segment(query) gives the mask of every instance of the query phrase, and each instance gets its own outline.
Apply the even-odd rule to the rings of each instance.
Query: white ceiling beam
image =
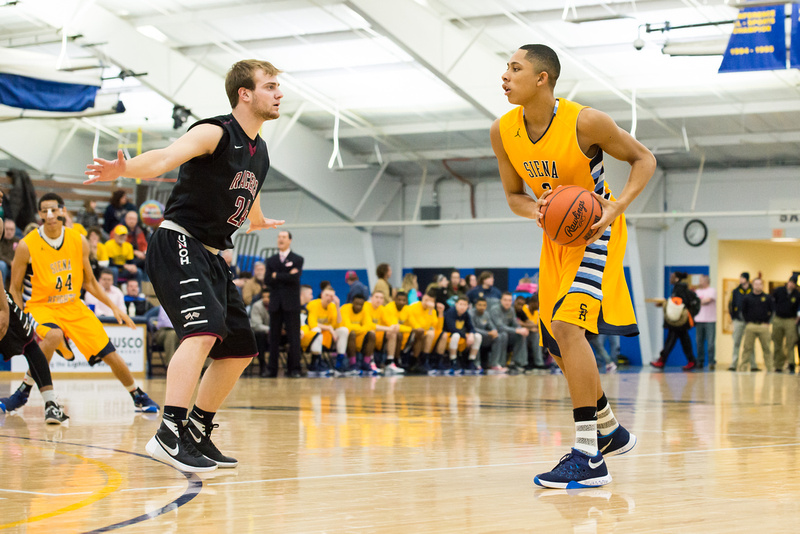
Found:
[[[245,19],[258,11],[273,13],[277,13],[285,11],[294,11],[305,8],[310,8],[333,4],[340,4],[341,0],[284,0],[280,1],[270,0],[258,0],[246,2],[238,2],[234,5],[227,4],[223,7],[195,9],[184,9],[168,15],[158,14],[143,16],[118,16],[135,27],[151,25],[158,27],[160,25],[184,25],[196,21],[213,21],[223,19],[241,18]]]
[[[191,109],[194,116],[203,117],[218,115],[231,109],[224,91],[224,73],[213,72],[204,65],[200,65],[165,45],[142,35],[133,26],[96,4],[73,20],[69,29],[83,34],[89,42],[105,44],[93,48],[100,54],[121,67],[148,74],[139,78],[140,82],[169,100]],[[308,192],[344,219],[348,221],[360,199],[351,192],[366,190],[378,169],[333,171],[326,165],[332,148],[331,143],[301,124],[295,124],[278,151],[270,154],[271,164],[275,170]],[[30,0],[17,6],[29,14],[57,28],[62,23],[59,0]],[[369,220],[377,215],[379,204],[367,202],[358,219]],[[390,180],[383,180],[374,188],[373,195],[378,198],[390,193]],[[266,139],[278,128],[277,120],[265,123],[262,133]],[[341,151],[345,164],[360,163],[352,153]]]
[[[449,21],[442,19],[425,7],[412,0],[396,0],[389,2],[378,0],[349,0],[344,3],[367,20],[375,31],[384,35],[404,50],[487,118],[494,119],[511,109],[500,89],[499,73],[504,69],[504,61],[492,52],[473,42],[474,34],[458,28]]]

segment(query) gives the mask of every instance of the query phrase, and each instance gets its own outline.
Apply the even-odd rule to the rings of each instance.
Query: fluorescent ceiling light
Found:
[[[603,15],[584,17],[569,18],[563,19],[567,22],[578,24],[590,22],[596,22],[614,20],[624,19],[631,18],[626,15],[610,13],[609,14]]]
[[[723,55],[726,49],[728,41],[728,37],[680,42],[667,42],[662,48],[662,53],[671,56],[702,56]]]
[[[146,25],[137,27],[136,30],[143,35],[159,42],[164,43],[168,41],[168,37],[163,33],[155,27],[151,25]]]
[[[772,243],[773,242],[777,242],[792,243],[800,241],[800,239],[796,238],[784,237],[780,237],[782,238],[771,238]]]

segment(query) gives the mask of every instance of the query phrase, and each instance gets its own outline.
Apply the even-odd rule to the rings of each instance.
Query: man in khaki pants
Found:
[[[755,339],[758,338],[763,353],[765,366],[769,370],[773,369],[772,353],[770,349],[770,320],[774,312],[774,302],[771,296],[763,292],[763,282],[759,277],[752,281],[753,292],[745,296],[742,303],[742,314],[746,323],[744,333],[743,350],[739,365],[738,371],[746,371],[749,364],[750,371],[761,371],[756,367],[755,354]]]
[[[792,275],[785,286],[776,288],[772,295],[775,305],[775,314],[772,320],[772,336],[775,366],[775,372],[782,372],[787,359],[794,363],[794,347],[797,342],[797,315],[800,308],[800,292],[797,288],[797,275]]]

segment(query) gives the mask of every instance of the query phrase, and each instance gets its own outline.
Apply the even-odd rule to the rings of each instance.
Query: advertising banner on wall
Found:
[[[775,5],[771,6],[742,8],[739,13],[720,67],[719,72],[732,72],[785,69],[787,53],[786,44],[785,15],[785,5]]]
[[[146,348],[145,329],[144,325],[139,325],[134,329],[122,326],[104,325],[106,331],[117,352],[126,363],[132,373],[141,373],[145,371]],[[75,353],[75,359],[69,362],[55,353],[50,365],[51,373],[68,373],[72,372],[91,373],[103,373],[112,374],[111,369],[103,362],[89,367],[87,360],[75,347],[71,345]],[[28,367],[27,361],[21,357],[11,358],[11,372],[25,372]]]

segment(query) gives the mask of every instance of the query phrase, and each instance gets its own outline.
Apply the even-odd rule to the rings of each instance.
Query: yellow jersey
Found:
[[[396,324],[400,324],[399,331],[404,333],[411,332],[412,328],[406,324],[408,320],[408,314],[409,306],[405,305],[402,310],[397,310],[396,302],[393,301],[381,307],[383,311],[382,322],[377,324],[382,324],[389,326]]]
[[[134,259],[133,248],[131,244],[126,241],[120,246],[113,238],[105,243],[104,247],[111,264],[117,266],[121,266],[127,263],[127,261]]]
[[[312,329],[321,324],[326,324],[335,328],[338,322],[337,317],[336,305],[333,301],[324,310],[320,299],[316,299],[309,302],[306,307],[307,311],[307,323],[309,328]]]
[[[340,325],[347,328],[351,332],[359,334],[375,329],[375,324],[370,313],[371,309],[371,304],[368,310],[367,305],[371,303],[365,302],[359,313],[354,313],[352,303],[341,306],[340,311],[342,320]]]
[[[578,144],[577,135],[577,120],[579,112],[586,107],[571,101],[559,98],[556,102],[552,121],[542,137],[534,142],[528,136],[525,124],[523,107],[519,106],[501,117],[499,128],[504,149],[510,161],[519,175],[531,188],[535,197],[539,198],[546,189],[555,189],[561,185],[576,185],[610,198],[611,193],[604,179],[603,164],[603,152],[599,148],[596,155],[590,158],[585,155]]]
[[[57,249],[52,246],[41,236],[42,228],[31,232],[23,238],[29,250],[30,258],[32,294],[26,305],[49,304],[59,304],[70,303],[79,301],[84,278],[83,265],[83,247],[81,235],[75,230],[65,227],[62,245]]]
[[[427,330],[431,328],[435,328],[438,324],[437,314],[435,309],[425,309],[421,301],[404,307],[404,312],[407,308],[407,324],[413,329],[422,328],[423,330]]]

